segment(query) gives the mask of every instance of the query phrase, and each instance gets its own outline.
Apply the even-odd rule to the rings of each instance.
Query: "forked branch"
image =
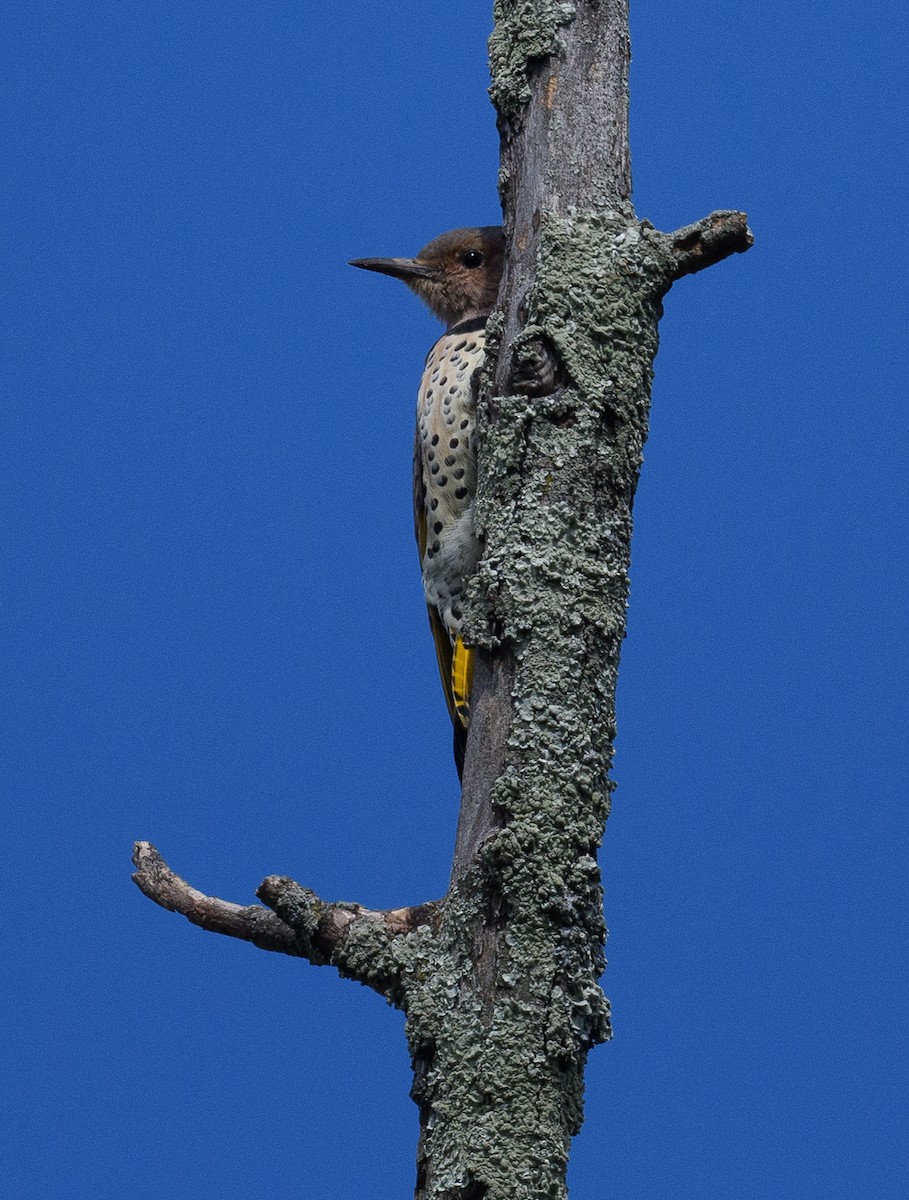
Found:
[[[140,841],[134,845],[133,861],[137,869],[132,878],[143,893],[161,907],[184,915],[190,922],[206,930],[248,941],[260,948],[307,959],[315,965],[333,964],[341,974],[373,988],[398,1005],[403,997],[403,963],[407,956],[394,949],[394,942],[413,934],[430,935],[439,905],[435,903],[383,911],[370,910],[352,903],[326,901],[286,876],[268,876],[256,892],[268,907],[258,905],[242,906],[199,892],[173,871],[151,843]]]

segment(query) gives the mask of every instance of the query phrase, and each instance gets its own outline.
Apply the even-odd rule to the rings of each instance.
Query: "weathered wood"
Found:
[[[269,875],[256,891],[268,907],[242,906],[200,892],[175,873],[152,844],[142,841],[134,844],[133,861],[137,869],[132,879],[144,894],[161,907],[184,915],[190,922],[206,930],[250,942],[260,948],[306,959],[315,965],[333,964],[341,975],[372,987],[393,1004],[402,1006],[402,984],[406,962],[416,944],[431,940],[431,928],[437,917],[439,904],[432,902],[418,906],[376,911],[353,903],[327,902],[289,878]]]

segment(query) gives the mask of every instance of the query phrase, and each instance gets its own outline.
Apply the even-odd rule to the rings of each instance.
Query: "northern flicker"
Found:
[[[486,319],[495,305],[503,269],[504,237],[499,227],[455,229],[434,239],[413,258],[370,258],[354,260],[352,265],[402,279],[446,325],[445,332],[428,353],[418,393],[413,476],[415,530],[421,562],[423,585],[442,683],[454,728],[455,759],[460,776],[466,743],[474,653],[461,641],[462,603],[465,584],[477,565],[482,549],[473,523],[476,480],[475,414],[476,410],[476,372],[484,360]]]

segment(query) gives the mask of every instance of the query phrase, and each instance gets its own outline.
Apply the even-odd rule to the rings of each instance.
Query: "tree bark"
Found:
[[[743,213],[718,213],[669,237],[634,218],[627,133],[629,44],[626,0],[558,4],[545,0],[497,0],[490,48],[493,96],[501,139],[500,188],[509,250],[497,314],[487,328],[487,362],[480,404],[477,518],[486,549],[469,593],[467,639],[480,649],[451,891],[440,919],[440,936],[446,940],[453,989],[439,1030],[410,1020],[411,1044],[423,1079],[420,1200],[526,1200],[564,1196],[569,1143],[582,1121],[583,1070],[589,1048],[610,1036],[609,1006],[598,985],[605,941],[597,853],[609,807],[616,681],[628,593],[632,503],[647,433],[652,369],[663,297],[674,280],[751,244]]]
[[[632,503],[648,426],[651,377],[663,297],[675,280],[752,244],[743,213],[723,211],[667,236],[636,218],[632,208],[627,126],[628,25],[626,0],[497,0],[489,55],[502,149],[500,185],[509,250],[498,309],[487,326],[487,360],[480,397],[477,520],[486,548],[470,587],[465,614],[466,640],[478,648],[461,808],[450,889],[443,901],[376,914],[355,905],[326,903],[293,881],[270,876],[258,891],[267,908],[237,906],[206,897],[175,876],[147,843],[137,844],[137,882],[152,899],[211,929],[324,963],[376,989],[405,1011],[421,1123],[416,1200],[537,1200],[563,1197],[570,1141],[582,1123],[583,1070],[589,1049],[610,1036],[608,1004],[599,987],[605,939],[597,851],[609,809],[616,681],[628,593]]]

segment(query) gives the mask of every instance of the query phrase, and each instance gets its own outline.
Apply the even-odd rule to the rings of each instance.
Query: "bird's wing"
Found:
[[[427,605],[430,626],[435,646],[438,666],[447,706],[453,723],[459,724],[452,688],[452,669],[453,649],[450,637],[435,606]],[[413,478],[414,525],[421,567],[427,544],[427,520],[422,465],[422,453],[418,428],[415,432]]]

